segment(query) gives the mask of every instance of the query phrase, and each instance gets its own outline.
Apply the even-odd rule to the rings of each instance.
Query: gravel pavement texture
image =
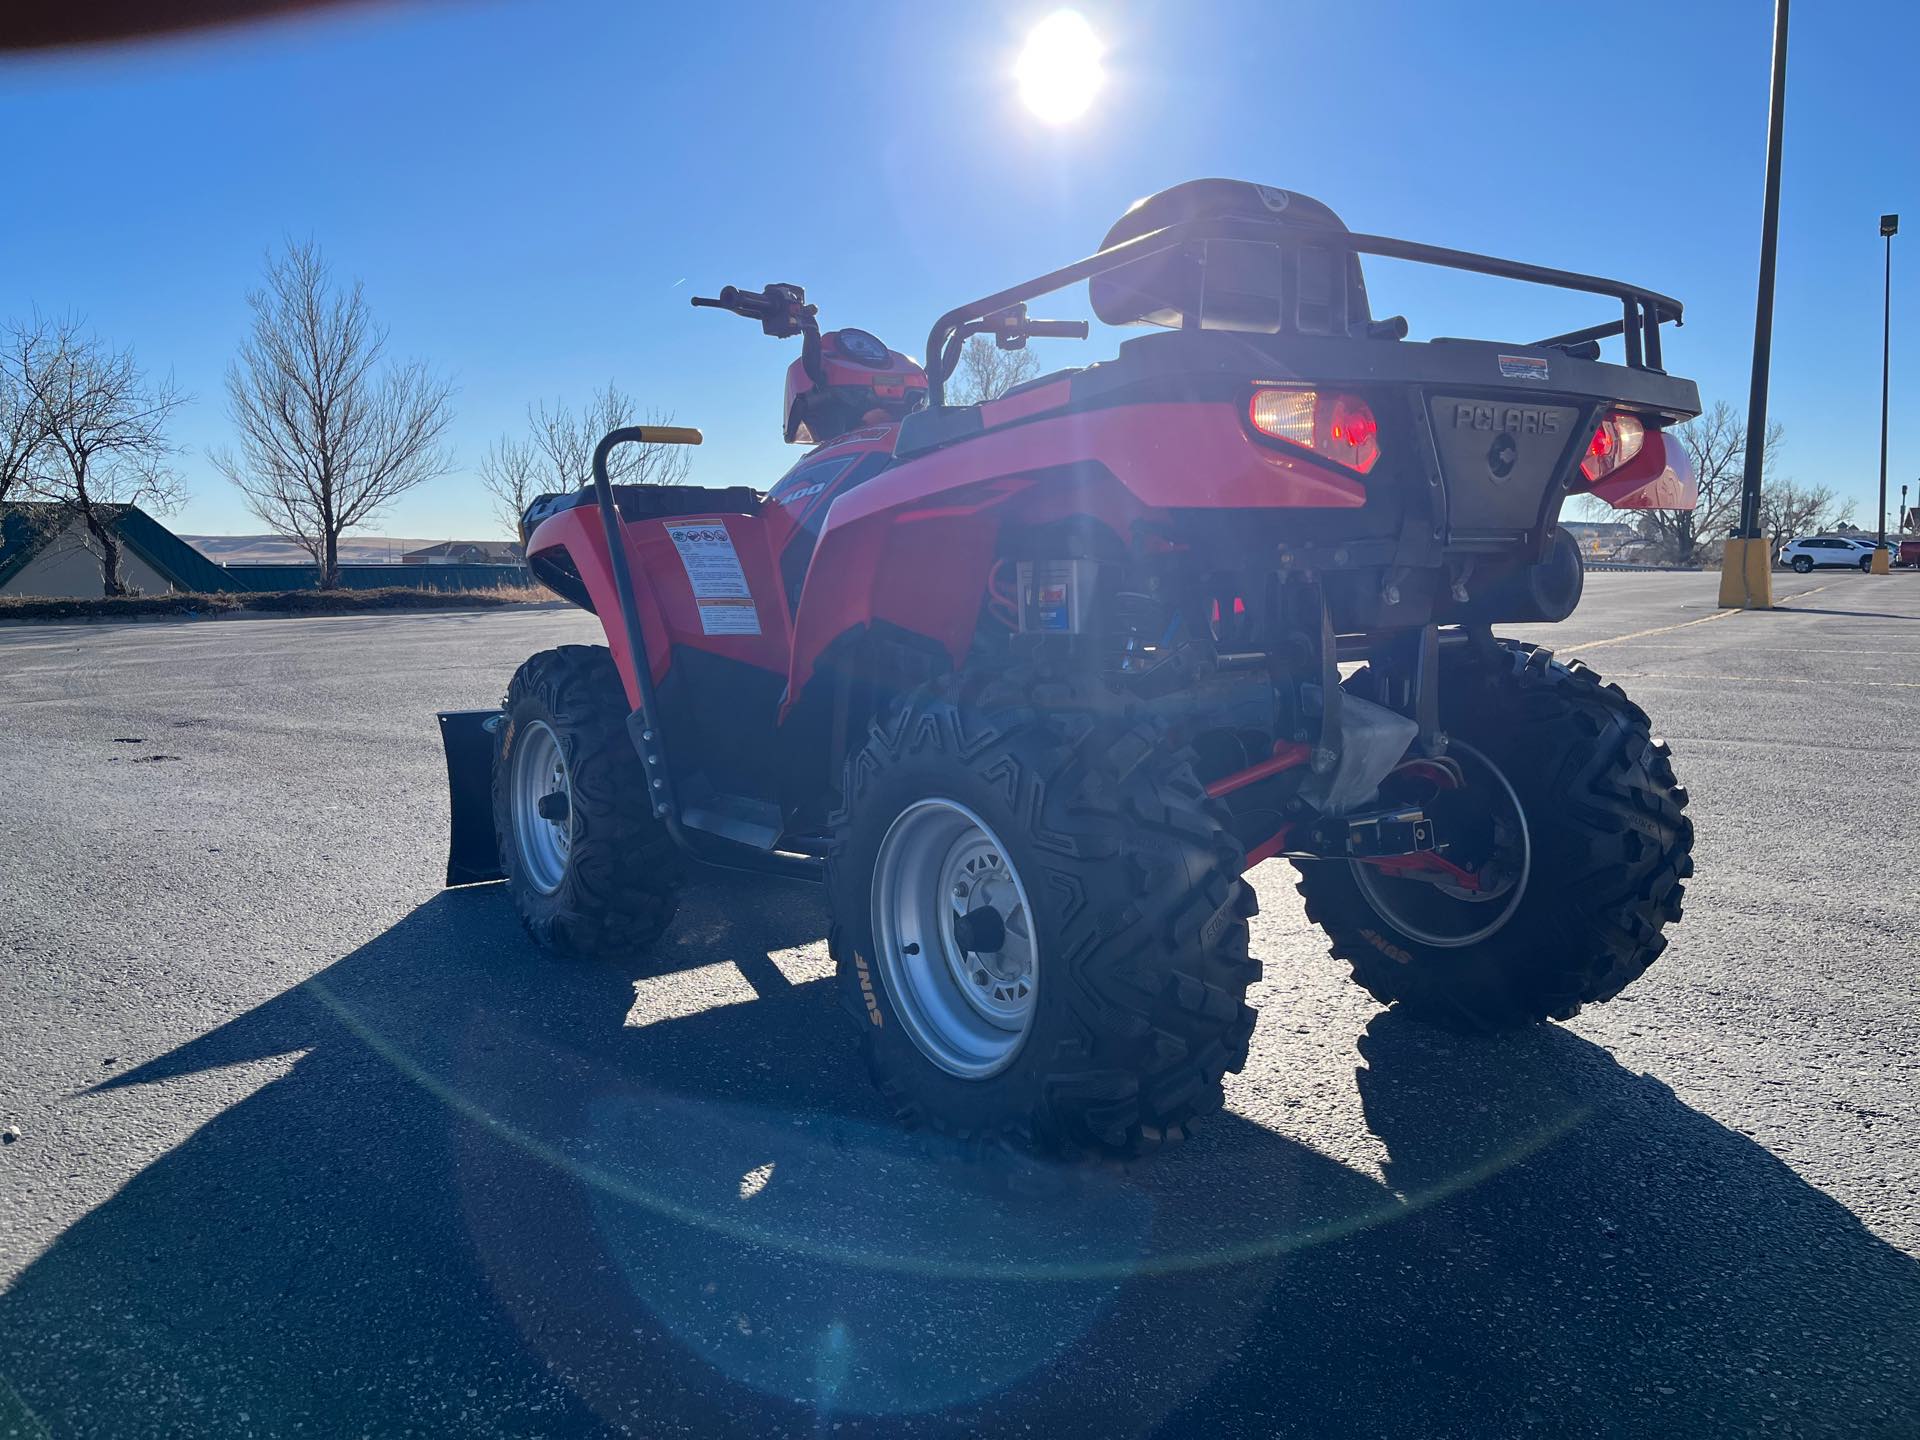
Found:
[[[1718,612],[1713,575],[1595,575],[1573,621],[1515,630],[1618,679],[1651,714],[1693,796],[1698,872],[1668,954],[1623,997],[1565,1024],[1488,1042],[1449,1039],[1378,1007],[1329,959],[1280,862],[1256,871],[1259,1032],[1227,1105],[1186,1147],[1129,1167],[969,1161],[892,1126],[859,1067],[830,990],[820,894],[803,883],[714,873],[699,879],[666,941],[620,965],[565,964],[532,951],[497,885],[442,892],[446,789],[433,711],[493,704],[527,654],[598,636],[591,616],[552,606],[483,613],[0,627],[0,1436],[539,1435],[1561,1436],[1920,1435],[1920,574],[1780,576],[1778,614]]]

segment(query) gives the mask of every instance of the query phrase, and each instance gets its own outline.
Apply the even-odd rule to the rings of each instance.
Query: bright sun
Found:
[[[1101,42],[1085,18],[1076,11],[1060,9],[1043,19],[1032,30],[1013,70],[1025,105],[1038,117],[1049,124],[1063,124],[1079,117],[1088,108],[1104,81]]]

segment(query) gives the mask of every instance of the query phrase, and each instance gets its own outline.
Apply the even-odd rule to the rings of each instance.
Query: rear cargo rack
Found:
[[[1621,319],[1533,342],[1532,348],[1563,347],[1623,336],[1628,368],[1663,373],[1659,326],[1683,321],[1683,305],[1675,298],[1621,281],[1394,238],[1249,216],[1218,216],[1179,222],[1117,244],[1070,265],[948,311],[934,324],[926,344],[931,406],[943,405],[945,377],[951,373],[964,337],[1000,311],[1178,247],[1198,244],[1204,262],[1206,243],[1219,240],[1272,244],[1284,252],[1286,274],[1296,274],[1300,250],[1375,255],[1610,297],[1621,303]]]

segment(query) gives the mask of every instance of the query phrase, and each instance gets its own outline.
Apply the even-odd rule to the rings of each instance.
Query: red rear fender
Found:
[[[1140,403],[1043,415],[1020,423],[1022,394],[983,407],[987,432],[892,470],[886,478],[903,485],[925,486],[964,477],[1015,475],[1091,461],[1109,471],[1139,504],[1151,508],[1360,508],[1367,500],[1362,479],[1254,440],[1241,421],[1239,405],[1223,401]],[[887,497],[866,497],[871,505],[888,504]],[[1034,393],[1045,401],[1048,387]]]
[[[879,490],[894,478],[891,471],[837,501],[810,565],[795,624],[789,704],[805,690],[820,652],[845,633],[881,624],[933,640],[957,666],[972,642],[990,570],[999,554],[1003,531],[1048,525],[1077,516],[1089,517],[1123,540],[1146,512],[1108,473],[1090,464],[1054,472],[996,479],[927,494],[919,485],[894,485],[894,503],[875,504],[866,492]]]
[[[795,625],[789,704],[805,690],[820,651],[850,630],[885,624],[931,639],[957,664],[970,645],[1002,531],[1087,515],[1125,541],[1138,518],[1175,507],[1235,509],[1359,508],[1367,498],[1361,481],[1255,442],[1241,425],[1237,405],[1225,402],[1169,402],[1027,416],[1016,395],[983,408],[989,424],[998,427],[900,463],[835,499],[809,567]],[[1048,387],[1040,387],[1037,403],[1055,403]]]

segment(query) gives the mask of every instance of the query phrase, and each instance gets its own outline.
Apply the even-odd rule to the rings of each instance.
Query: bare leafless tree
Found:
[[[0,504],[4,504],[11,494],[23,492],[35,455],[47,439],[41,412],[33,400],[20,363],[21,352],[33,350],[26,326],[11,322],[3,333],[4,348],[0,348]]]
[[[238,453],[221,449],[209,457],[242,494],[250,511],[276,533],[300,545],[314,560],[324,589],[338,584],[338,543],[343,534],[365,524],[396,498],[451,468],[444,437],[451,422],[450,386],[422,361],[383,362],[388,334],[372,317],[360,282],[338,287],[317,245],[309,242],[290,245],[266,263],[264,286],[248,294],[252,327],[226,377],[230,416],[240,436]]]
[[[949,404],[969,405],[997,399],[1015,386],[1033,377],[1039,369],[1037,357],[1030,349],[1001,350],[993,340],[976,334],[966,342],[945,398]]]
[[[503,435],[490,446],[478,469],[480,482],[489,495],[495,517],[508,533],[517,538],[526,508],[542,489],[543,463],[532,442]]]
[[[78,318],[47,319],[37,316],[7,326],[5,368],[13,385],[22,437],[14,490],[31,498],[60,505],[83,525],[87,546],[101,561],[103,594],[111,597],[129,593],[120,573],[121,544],[114,526],[118,506],[137,505],[163,513],[176,507],[185,496],[184,484],[168,462],[178,451],[165,435],[169,419],[186,399],[170,377],[152,380],[137,364],[132,349],[117,349],[86,331]]]
[[[478,471],[480,482],[491,498],[495,515],[509,532],[516,536],[527,505],[541,493],[564,494],[591,483],[591,456],[600,439],[613,429],[632,424],[672,425],[673,415],[652,410],[641,417],[633,400],[610,382],[577,411],[562,401],[528,405],[528,433],[523,440],[505,434],[492,444]],[[691,454],[686,446],[662,444],[629,444],[612,451],[608,461],[610,479],[617,484],[675,484],[684,482],[690,468]]]
[[[604,389],[592,395],[578,413],[558,400],[550,411],[544,401],[528,408],[531,439],[544,462],[545,478],[557,494],[591,483],[591,459],[594,448],[607,432],[626,425],[672,425],[672,415],[652,410],[640,416],[633,400],[610,382]],[[676,445],[633,444],[619,447],[608,457],[609,478],[619,484],[670,484],[683,482],[690,468],[690,448]]]
[[[1761,495],[1761,524],[1769,539],[1770,549],[1775,552],[1787,541],[1798,536],[1830,529],[1851,520],[1853,503],[1840,497],[1829,487],[1797,484],[1789,478],[1768,482]]]
[[[1652,545],[1652,558],[1678,565],[1695,565],[1711,558],[1712,552],[1738,519],[1745,461],[1746,425],[1744,416],[1724,401],[1716,401],[1707,411],[1674,431],[1689,455],[1699,487],[1699,503],[1692,511],[1656,510],[1634,512],[1634,524]],[[1776,421],[1768,427],[1762,459],[1764,482],[1770,482],[1785,428]],[[1602,502],[1590,501],[1581,509],[1587,518],[1620,517]]]

